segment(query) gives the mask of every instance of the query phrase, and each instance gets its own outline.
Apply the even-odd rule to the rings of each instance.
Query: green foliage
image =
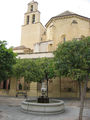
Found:
[[[14,70],[13,75],[18,79],[22,77],[24,77],[25,81],[31,82],[30,81],[36,82],[40,82],[46,78],[46,72],[48,76],[48,79],[52,78],[54,75],[54,66],[53,61],[52,59],[42,58],[40,59],[18,59],[17,62],[13,67],[13,72]]]
[[[5,80],[6,80],[11,76],[12,72],[12,67],[14,63],[15,65],[16,59],[16,54],[13,53],[12,49],[7,49],[6,46],[6,41],[0,41],[0,81]]]
[[[49,79],[53,78],[54,76],[55,78],[55,71],[54,60],[50,58],[40,58],[42,59],[38,59],[39,65],[42,70],[43,74],[43,78],[46,79],[46,77]]]
[[[58,76],[60,76],[67,77],[67,76],[71,77],[76,80],[84,80],[86,76],[86,75],[90,74],[90,37],[86,37],[88,38],[84,38],[78,41],[76,40],[68,41],[64,43],[60,44],[59,45],[57,49],[54,53],[55,57],[54,56],[55,61],[55,65],[58,72]]]
[[[41,69],[38,68],[38,63],[34,61],[36,60],[24,59],[18,59],[17,62],[13,67],[13,69],[14,73],[13,73],[16,78],[18,79],[22,77],[24,77],[25,81],[31,82],[29,81],[40,81],[41,78],[42,80],[40,73],[42,73]]]

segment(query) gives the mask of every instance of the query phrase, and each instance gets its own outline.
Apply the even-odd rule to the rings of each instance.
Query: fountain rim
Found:
[[[27,102],[27,101],[23,101],[22,104],[33,105],[34,106],[34,105],[41,106],[43,105],[43,106],[56,106],[57,105],[58,106],[59,105],[59,106],[61,105],[64,104],[64,101],[61,100],[57,100],[57,99],[51,99],[51,101],[53,101],[53,103],[38,103],[38,102]],[[37,100],[31,100],[31,101],[37,101]],[[54,103],[55,102],[55,103]]]

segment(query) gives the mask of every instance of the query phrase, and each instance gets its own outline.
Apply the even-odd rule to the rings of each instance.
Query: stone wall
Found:
[[[57,47],[58,43],[71,40],[75,38],[79,39],[80,38],[83,36],[90,36],[90,21],[84,18],[77,16],[65,16],[67,17],[57,18],[52,20],[50,24],[49,22],[49,24],[46,29],[47,29],[47,35],[46,33],[47,39],[48,40],[52,40],[54,41],[53,48],[54,46],[54,51]],[[72,22],[74,21],[77,23]]]
[[[72,80],[68,78],[57,78],[49,80],[48,85],[48,93],[49,97],[58,98],[79,98],[79,93],[78,82],[74,80]],[[33,82],[31,82],[29,86],[30,86],[28,90],[27,91],[27,95],[30,96],[36,96],[34,97],[39,96],[41,95],[41,83]],[[17,88],[17,83],[16,79],[12,78],[11,81],[10,86],[10,90],[0,90],[0,95],[16,96],[16,94],[19,90]],[[90,98],[90,80],[88,83],[87,89],[87,93],[86,97],[89,98]],[[19,91],[26,91],[24,88],[25,84],[23,80],[23,78],[20,80],[22,84],[22,90]]]

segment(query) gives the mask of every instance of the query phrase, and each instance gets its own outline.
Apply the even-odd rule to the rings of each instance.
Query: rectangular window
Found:
[[[31,13],[33,10],[33,5],[31,5]]]
[[[32,22],[34,25],[35,21],[35,14],[33,14],[32,18]]]
[[[27,16],[27,24],[29,24],[29,16]]]

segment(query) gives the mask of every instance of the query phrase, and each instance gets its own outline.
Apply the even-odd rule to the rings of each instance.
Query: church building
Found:
[[[18,58],[24,59],[25,58],[31,59],[36,58],[40,58],[45,57],[52,58],[53,56],[53,51],[55,51],[59,43],[75,39],[78,40],[82,39],[84,37],[90,36],[90,18],[68,11],[66,11],[60,14],[53,17],[47,22],[45,26],[40,22],[40,13],[38,10],[38,3],[34,0],[29,3],[28,2],[28,7],[26,12],[24,15],[24,25],[22,25],[21,32],[21,41],[20,46],[13,48],[13,51],[18,54]],[[65,79],[57,78],[53,79],[49,81],[48,86],[49,84],[49,97],[75,97],[75,98],[79,96],[78,89],[78,83],[75,81],[68,79],[70,78]],[[15,96],[18,90],[17,89],[17,84],[22,84],[22,88],[24,91],[24,78],[20,79],[20,81],[16,81],[13,77],[12,80],[7,80],[7,82],[0,84],[0,88],[5,89],[1,91],[0,90],[0,95],[6,95]],[[27,91],[27,95],[30,96],[39,96],[40,94],[40,85],[39,83],[35,83],[31,82],[29,86],[30,89]],[[90,81],[88,85],[89,90],[87,94],[87,97],[90,97]]]
[[[29,3],[28,4],[27,12],[24,15],[24,25],[22,25],[21,34],[21,42],[20,46],[14,48],[14,52],[18,53],[18,57],[23,58],[30,58],[47,57],[53,57],[53,56],[52,52],[57,49],[58,44],[63,42],[75,39],[79,40],[80,39],[83,37],[85,37],[90,36],[90,18],[85,17],[69,11],[66,11],[60,14],[53,17],[47,22],[45,26],[44,27],[40,21],[40,13],[38,10],[38,3],[33,0]]]

